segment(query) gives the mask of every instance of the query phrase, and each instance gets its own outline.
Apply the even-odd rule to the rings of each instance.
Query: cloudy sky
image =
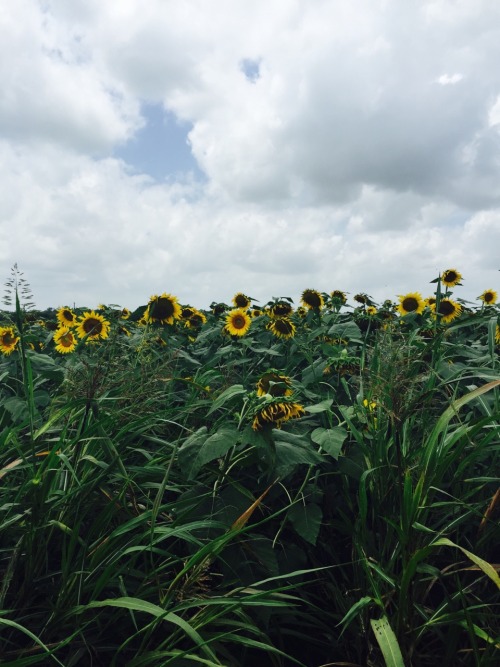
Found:
[[[0,268],[6,280],[15,261],[31,284],[37,306],[117,304],[135,309],[155,293],[168,292],[201,309],[242,291],[264,303],[273,296],[298,298],[302,289],[365,291],[379,301],[410,291],[432,292],[430,281],[446,268],[458,268],[466,280],[454,295],[472,300],[486,288],[500,289],[500,4],[495,0],[233,0],[0,0]]]

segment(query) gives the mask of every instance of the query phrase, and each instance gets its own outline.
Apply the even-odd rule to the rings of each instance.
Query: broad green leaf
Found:
[[[222,407],[225,403],[229,401],[235,397],[246,393],[246,389],[241,384],[236,384],[228,388],[219,395],[214,401],[210,409],[207,414],[208,416],[216,410]]]
[[[318,428],[313,431],[311,435],[312,441],[318,444],[330,455],[337,460],[342,448],[343,443],[347,437],[348,433],[343,427],[335,427],[330,429],[322,428]]]
[[[324,412],[331,409],[333,401],[331,398],[328,398],[316,404],[309,406],[305,407],[306,412],[313,414]]]
[[[322,521],[323,514],[321,508],[316,503],[305,504],[298,501],[290,510],[288,514],[289,519],[297,533],[306,541],[315,546],[318,536]]]
[[[405,667],[402,654],[396,636],[393,631],[386,616],[385,616],[378,620],[371,619],[370,623],[378,643],[383,655],[386,667]]]
[[[350,321],[349,322],[341,323],[333,325],[328,331],[328,336],[335,339],[341,339],[359,341],[361,340],[360,330],[354,322]]]

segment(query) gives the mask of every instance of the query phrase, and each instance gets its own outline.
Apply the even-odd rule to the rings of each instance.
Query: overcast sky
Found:
[[[37,306],[117,304],[134,309],[155,293],[168,292],[201,309],[215,301],[229,301],[237,290],[266,303],[272,296],[298,297],[303,289],[363,291],[380,301],[409,291],[432,292],[430,281],[446,268],[458,268],[465,282],[454,294],[472,300],[487,288],[500,289],[500,2],[494,0],[129,0],[0,0],[0,268],[6,280],[15,261],[31,284]]]

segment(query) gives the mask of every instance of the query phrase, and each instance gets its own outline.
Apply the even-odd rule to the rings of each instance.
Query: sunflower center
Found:
[[[321,300],[321,296],[316,292],[312,291],[308,291],[306,290],[303,295],[303,299],[305,303],[306,303],[314,308],[319,308],[322,304]]]
[[[12,333],[8,331],[3,334],[1,338],[2,342],[5,346],[8,346],[13,344],[15,340],[13,335]]]
[[[63,310],[62,314],[65,320],[69,322],[73,322],[74,318],[74,315],[68,310]]]
[[[283,320],[277,320],[275,324],[276,330],[283,334],[289,334],[293,332],[293,329],[291,323],[286,320],[282,319]]]
[[[416,310],[417,310],[419,305],[417,300],[413,297],[408,297],[404,299],[402,304],[404,309],[408,312],[412,312]]]
[[[231,322],[232,326],[236,329],[242,329],[244,328],[246,324],[246,320],[243,316],[238,314],[233,317]]]
[[[457,273],[454,271],[449,271],[445,273],[444,279],[448,282],[455,282],[457,279]]]
[[[174,315],[174,306],[172,302],[168,299],[164,297],[161,297],[154,303],[152,315],[155,319],[164,320],[168,319]]]
[[[484,301],[487,303],[489,303],[493,301],[494,299],[494,297],[492,293],[490,292],[486,292],[484,295]]]
[[[439,309],[439,313],[444,316],[448,316],[454,313],[455,311],[455,307],[453,303],[449,301],[445,300],[443,300],[440,304]]]
[[[60,337],[59,342],[63,347],[70,347],[72,346],[74,342],[73,335],[69,332]]]
[[[83,328],[86,334],[98,335],[102,332],[103,326],[101,321],[96,318],[89,317],[91,318],[86,319],[83,324]]]

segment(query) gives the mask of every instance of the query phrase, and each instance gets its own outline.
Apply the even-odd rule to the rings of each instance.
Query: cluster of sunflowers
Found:
[[[232,300],[232,307],[222,303],[211,303],[212,313],[218,320],[222,320],[222,334],[240,339],[248,333],[255,318],[259,318],[264,327],[279,339],[286,340],[294,338],[301,319],[307,317],[308,313],[339,312],[347,303],[347,294],[337,289],[328,294],[309,288],[302,291],[300,307],[294,309],[292,300],[286,297],[275,298],[263,307],[256,306],[254,299],[240,292],[236,293]],[[419,292],[412,292],[398,296],[398,304],[388,300],[379,308],[366,293],[355,294],[353,299],[357,306],[353,312],[361,329],[367,326],[367,321],[374,317],[381,321],[394,319],[398,315],[403,318],[409,315],[421,315],[426,313],[431,317],[446,325],[460,316],[465,308],[461,303],[451,298],[451,289],[461,284],[462,274],[454,268],[445,270],[434,282],[439,284],[434,296],[423,298]],[[56,315],[58,325],[53,335],[54,348],[61,354],[69,354],[75,350],[79,342],[91,343],[109,338],[111,323],[106,316],[111,313],[124,321],[132,315],[126,307],[120,311],[109,310],[103,305],[94,310],[88,310],[79,315],[67,307],[58,308]],[[151,296],[136,324],[140,326],[152,325],[182,325],[189,330],[190,340],[194,341],[199,330],[207,321],[207,314],[189,305],[181,305],[176,297],[168,293]],[[0,331],[0,352],[8,356],[17,347],[20,337],[13,326],[1,326]],[[494,289],[486,289],[478,298],[484,307],[493,306],[499,297]],[[130,336],[130,330],[121,325],[119,332]],[[496,342],[500,343],[500,327],[496,326]]]

